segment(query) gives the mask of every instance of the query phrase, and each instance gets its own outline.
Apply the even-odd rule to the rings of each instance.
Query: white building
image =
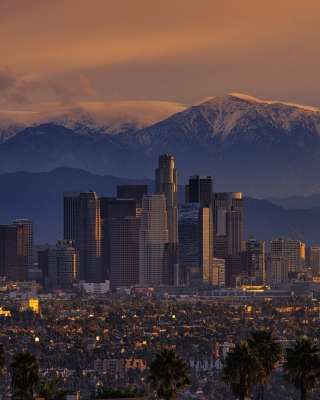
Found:
[[[110,289],[110,281],[108,280],[104,281],[106,282],[98,283],[82,283],[83,288],[85,292],[85,293],[94,294],[103,294],[107,293]]]

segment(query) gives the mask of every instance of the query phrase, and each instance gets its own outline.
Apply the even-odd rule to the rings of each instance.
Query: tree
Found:
[[[189,375],[189,365],[184,359],[180,358],[177,352],[172,348],[165,347],[157,352],[154,357],[149,366],[149,374],[147,378],[147,383],[149,383],[152,390],[156,390],[158,399],[171,400],[175,400],[177,397],[177,391],[183,389],[192,384],[192,381]]]
[[[251,397],[253,386],[256,386],[263,382],[265,378],[264,370],[261,362],[254,351],[248,345],[247,341],[236,344],[228,353],[225,360],[221,381],[229,385],[229,389],[233,395],[241,400],[245,400],[246,397]]]
[[[24,353],[19,353],[14,356],[12,361],[10,365],[10,369],[12,374],[12,389],[19,389],[21,393],[29,393],[33,396],[33,388],[38,384],[39,380],[39,371],[40,367],[35,355],[31,354],[27,352],[22,352]]]
[[[6,354],[4,345],[1,342],[0,344],[0,377],[1,377],[5,367],[6,359]]]
[[[295,341],[290,348],[285,349],[285,352],[283,368],[283,377],[284,381],[293,384],[296,389],[300,390],[301,394],[301,400],[305,400],[307,397],[307,392],[313,389],[317,381],[320,377],[320,354],[319,356],[320,347],[316,345],[313,345],[311,339],[302,338]]]
[[[72,393],[74,390],[70,388],[64,388],[57,390],[56,391],[56,387],[59,382],[59,378],[55,377],[50,381],[48,382],[44,381],[40,381],[37,386],[37,397],[48,399],[66,399],[67,394]]]
[[[268,384],[270,377],[275,370],[278,364],[282,358],[282,349],[281,344],[277,342],[277,337],[273,336],[272,332],[266,330],[263,328],[258,331],[252,331],[251,334],[252,338],[248,339],[248,344],[251,349],[255,352],[261,363],[264,370],[265,376],[264,384],[266,389],[267,389]],[[263,385],[261,384],[259,387],[259,396],[256,398],[263,399],[264,395]]]

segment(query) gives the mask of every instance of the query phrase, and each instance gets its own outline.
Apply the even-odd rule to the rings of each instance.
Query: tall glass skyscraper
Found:
[[[145,195],[142,200],[142,206],[140,236],[139,244],[140,250],[140,284],[149,284],[160,285],[164,283],[164,254],[165,246],[168,242],[167,215],[166,206],[166,200],[164,194],[158,194],[154,195]]]
[[[100,202],[96,193],[92,191],[88,191],[86,192],[81,192],[79,196],[76,200],[75,221],[75,247],[79,252],[79,279],[91,283],[101,283],[101,234],[100,211]]]

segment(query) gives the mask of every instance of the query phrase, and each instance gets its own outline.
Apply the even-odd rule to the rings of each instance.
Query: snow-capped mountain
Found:
[[[153,125],[142,129],[140,123],[131,119],[126,122],[119,121],[101,126],[91,119],[80,115],[66,115],[55,120],[50,124],[45,124],[38,127],[30,127],[18,133],[0,145],[0,172],[29,171],[47,171],[60,166],[67,166],[85,169],[93,173],[113,175],[131,178],[153,177],[159,154],[168,153],[175,155],[175,163],[178,170],[180,183],[185,183],[190,175],[199,174],[212,175],[215,191],[241,191],[248,195],[257,197],[272,196],[283,196],[318,192],[320,180],[320,111],[309,107],[268,101],[261,101],[245,95],[231,94],[225,96],[216,97],[191,107]]]

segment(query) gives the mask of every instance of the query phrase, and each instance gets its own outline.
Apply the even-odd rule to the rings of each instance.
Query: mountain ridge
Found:
[[[241,191],[246,195],[258,198],[274,196],[279,197],[320,193],[320,111],[277,102],[259,101],[249,97],[241,98],[234,95],[228,95],[213,98],[179,112],[157,123],[138,131],[132,126],[116,134],[103,133],[93,129],[90,120],[72,129],[51,123],[27,128],[0,144],[0,173],[23,170],[35,172],[48,171],[56,167],[65,166],[84,169],[94,174],[124,176],[137,180],[140,176],[153,177],[159,155],[165,153],[174,154],[180,182],[186,183],[190,175],[199,174],[212,175],[216,191]]]

